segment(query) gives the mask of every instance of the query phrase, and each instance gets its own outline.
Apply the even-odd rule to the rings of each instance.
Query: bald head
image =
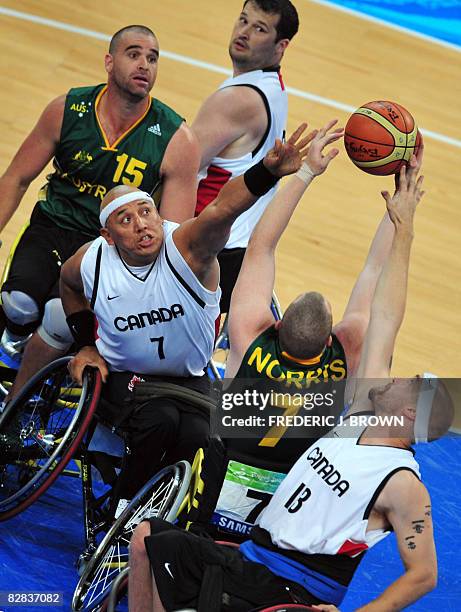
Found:
[[[301,359],[307,359],[317,356],[323,351],[331,333],[332,325],[332,319],[331,310],[328,303],[320,293],[314,292],[309,292],[300,295],[290,304],[283,317],[279,333],[279,339],[282,349],[292,356]]]
[[[141,34],[147,36],[151,36],[156,39],[154,32],[149,28],[145,26],[141,25],[129,25],[122,28],[115,33],[112,37],[109,47],[109,52],[112,56],[116,52],[121,41],[123,37],[126,33],[132,33]]]

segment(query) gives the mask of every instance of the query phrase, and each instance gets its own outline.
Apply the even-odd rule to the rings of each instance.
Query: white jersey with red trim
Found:
[[[228,158],[216,157],[212,159],[206,171],[199,176],[200,181],[198,185],[196,214],[200,213],[209,203],[215,199],[222,188],[229,180],[242,174],[253,165],[261,160],[274,145],[276,138],[283,139],[285,131],[288,109],[288,99],[280,72],[275,69],[249,71],[236,77],[229,78],[220,85],[219,89],[237,86],[245,86],[253,88],[261,95],[266,109],[268,122],[266,131],[256,149],[238,158]],[[257,201],[251,208],[239,216],[232,226],[230,237],[225,248],[247,247],[252,231],[275,193],[276,186]]]
[[[273,544],[288,551],[298,551],[305,554],[347,555],[353,557],[370,548],[391,532],[381,529],[367,531],[369,515],[378,496],[391,476],[399,470],[410,470],[420,479],[419,467],[411,451],[389,446],[359,445],[360,435],[348,425],[342,425],[316,442],[300,457],[278,488],[267,507],[262,512],[258,521],[259,526],[269,532]]]
[[[179,252],[173,240],[173,232],[179,225],[164,220],[164,242],[155,262],[138,276],[135,269],[129,267],[122,261],[116,248],[108,244],[102,237],[95,240],[85,254],[81,263],[81,273],[86,297],[90,301],[98,323],[96,347],[112,371],[127,371],[143,374],[180,376],[201,376],[212,354],[215,337],[215,322],[219,314],[220,287],[215,291],[207,290],[199,281]]]

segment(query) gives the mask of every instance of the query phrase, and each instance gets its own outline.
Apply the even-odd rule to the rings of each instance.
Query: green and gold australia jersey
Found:
[[[308,446],[334,426],[337,416],[344,408],[344,383],[339,382],[347,377],[347,365],[344,350],[338,338],[333,334],[330,346],[326,346],[322,353],[314,358],[303,360],[294,359],[281,349],[275,327],[271,326],[258,336],[247,349],[238,372],[228,390],[235,393],[245,390],[262,392],[270,398],[268,405],[259,413],[264,420],[264,425],[259,437],[232,439],[232,447],[237,453],[257,459],[260,465],[267,467],[277,465],[280,471],[287,471]],[[285,426],[287,416],[299,418],[310,417],[309,426],[300,429],[296,426]],[[319,403],[312,404],[313,394],[319,394]],[[325,402],[329,393],[333,393],[329,402]],[[283,418],[280,423],[276,420],[279,415]],[[248,414],[254,414],[256,410],[252,409]]]
[[[283,381],[285,388],[294,390],[309,387],[313,381],[341,380],[347,376],[346,360],[343,348],[336,336],[332,335],[332,342],[319,356],[304,360],[298,360],[290,357],[281,349],[278,339],[278,333],[272,325],[258,336],[246,351],[237,375],[238,378],[254,379],[264,377],[277,381]]]
[[[106,84],[96,86],[71,89],[66,98],[60,139],[53,162],[55,171],[47,177],[47,183],[39,193],[39,202],[42,210],[60,227],[78,231],[93,237],[99,236],[99,211],[101,200],[110,189],[119,184],[131,185],[152,194],[160,184],[160,168],[164,154],[170,140],[184,120],[171,109],[159,101],[151,98],[147,110],[117,141],[110,145],[98,118],[97,109],[99,101],[106,91]]]

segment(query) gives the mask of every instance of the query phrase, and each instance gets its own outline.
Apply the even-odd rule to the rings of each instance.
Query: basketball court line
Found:
[[[110,36],[99,32],[50,19],[0,6],[0,15],[4,15],[10,17],[32,22],[38,24],[100,40],[109,41],[111,37]],[[187,56],[168,51],[162,49],[160,56],[185,64],[228,76],[232,74],[230,70],[214,64],[206,62]],[[287,92],[297,97],[332,108],[350,113],[357,109],[347,104],[295,88],[287,87]],[[460,148],[461,148],[461,140],[456,139],[446,135],[420,128],[421,133],[426,137]],[[329,6],[337,6],[325,2]],[[361,18],[364,15],[358,14]]]
[[[326,7],[334,9],[364,20],[401,32],[405,34],[419,38],[431,43],[436,44],[461,53],[461,47],[455,44],[417,31],[409,28],[392,23],[383,19],[378,18],[361,11],[352,9],[348,7],[326,0],[310,0],[310,1]]]

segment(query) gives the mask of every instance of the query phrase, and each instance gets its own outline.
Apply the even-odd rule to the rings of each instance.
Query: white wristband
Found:
[[[296,176],[299,178],[308,185],[310,184],[310,183],[315,177],[316,176],[306,162],[303,162],[302,166],[300,168],[296,173]]]

